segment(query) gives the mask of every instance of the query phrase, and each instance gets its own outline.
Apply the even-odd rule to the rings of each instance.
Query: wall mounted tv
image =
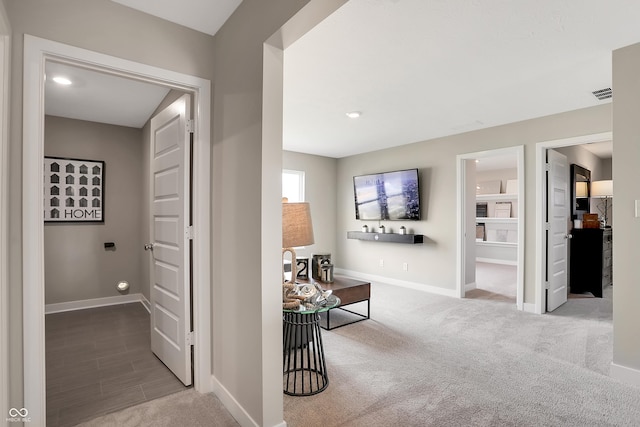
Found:
[[[419,182],[417,169],[404,170],[357,176],[353,178],[354,186],[356,219],[363,220],[420,220]]]

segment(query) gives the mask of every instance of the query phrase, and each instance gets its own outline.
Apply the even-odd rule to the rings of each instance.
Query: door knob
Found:
[[[573,235],[572,237],[572,234],[566,234],[565,237],[567,239],[572,239]]]
[[[152,243],[148,243],[144,245],[144,250],[148,251],[149,250],[153,250],[154,245]]]

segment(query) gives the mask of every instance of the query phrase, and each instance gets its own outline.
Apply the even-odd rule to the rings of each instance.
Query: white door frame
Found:
[[[10,35],[11,31],[6,12],[2,3],[0,3],[0,312],[0,377],[2,382],[0,386],[0,420],[7,416],[9,409],[9,354],[8,350],[9,320],[8,285],[9,281],[8,266],[8,253],[9,229],[8,224],[9,210],[8,196],[9,162],[8,155],[9,133],[9,107],[10,90],[9,81],[11,57],[10,53],[11,39]]]
[[[536,243],[535,290],[535,303],[534,312],[538,314],[544,314],[546,311],[546,290],[544,285],[547,267],[546,256],[547,237],[545,231],[545,214],[547,210],[546,171],[546,151],[550,149],[612,140],[612,132],[605,132],[603,133],[593,134],[555,140],[540,142],[536,144],[536,220],[535,227]]]
[[[194,358],[194,388],[203,393],[212,391],[211,351],[210,248],[210,180],[211,176],[210,165],[210,81],[200,78],[131,61],[24,34],[23,119],[23,325],[24,405],[36,425],[43,425],[46,418],[45,397],[46,384],[45,373],[44,285],[43,210],[42,186],[43,178],[44,108],[44,77],[46,60],[51,59],[157,84],[191,93],[194,98],[194,119],[193,210],[195,235],[193,241],[193,308],[195,339]]]
[[[517,270],[516,305],[518,310],[524,310],[524,287],[525,223],[525,182],[524,145],[458,155],[456,160],[457,168],[457,249],[456,288],[456,293],[461,299],[465,294],[466,244],[465,232],[465,213],[468,208],[466,201],[466,174],[465,161],[495,156],[514,155],[517,160],[518,194],[518,209],[517,213],[518,221]]]

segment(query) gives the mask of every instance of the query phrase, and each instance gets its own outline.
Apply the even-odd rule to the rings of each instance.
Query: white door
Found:
[[[568,287],[568,226],[570,213],[569,196],[569,172],[566,156],[552,150],[547,150],[548,171],[547,178],[547,221],[549,225],[547,237],[547,311],[553,311],[567,301]]]
[[[151,238],[152,246],[145,247],[151,250],[153,261],[151,271],[151,349],[176,376],[186,385],[192,384],[191,345],[190,235],[190,193],[189,189],[191,140],[188,124],[190,113],[190,95],[185,95],[151,119]]]

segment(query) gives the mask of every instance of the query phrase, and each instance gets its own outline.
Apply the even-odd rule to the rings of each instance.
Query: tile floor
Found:
[[[46,316],[47,427],[71,426],[83,421],[179,391],[186,390],[184,386],[150,350],[150,323],[149,314],[140,302],[120,305],[52,314]]]

